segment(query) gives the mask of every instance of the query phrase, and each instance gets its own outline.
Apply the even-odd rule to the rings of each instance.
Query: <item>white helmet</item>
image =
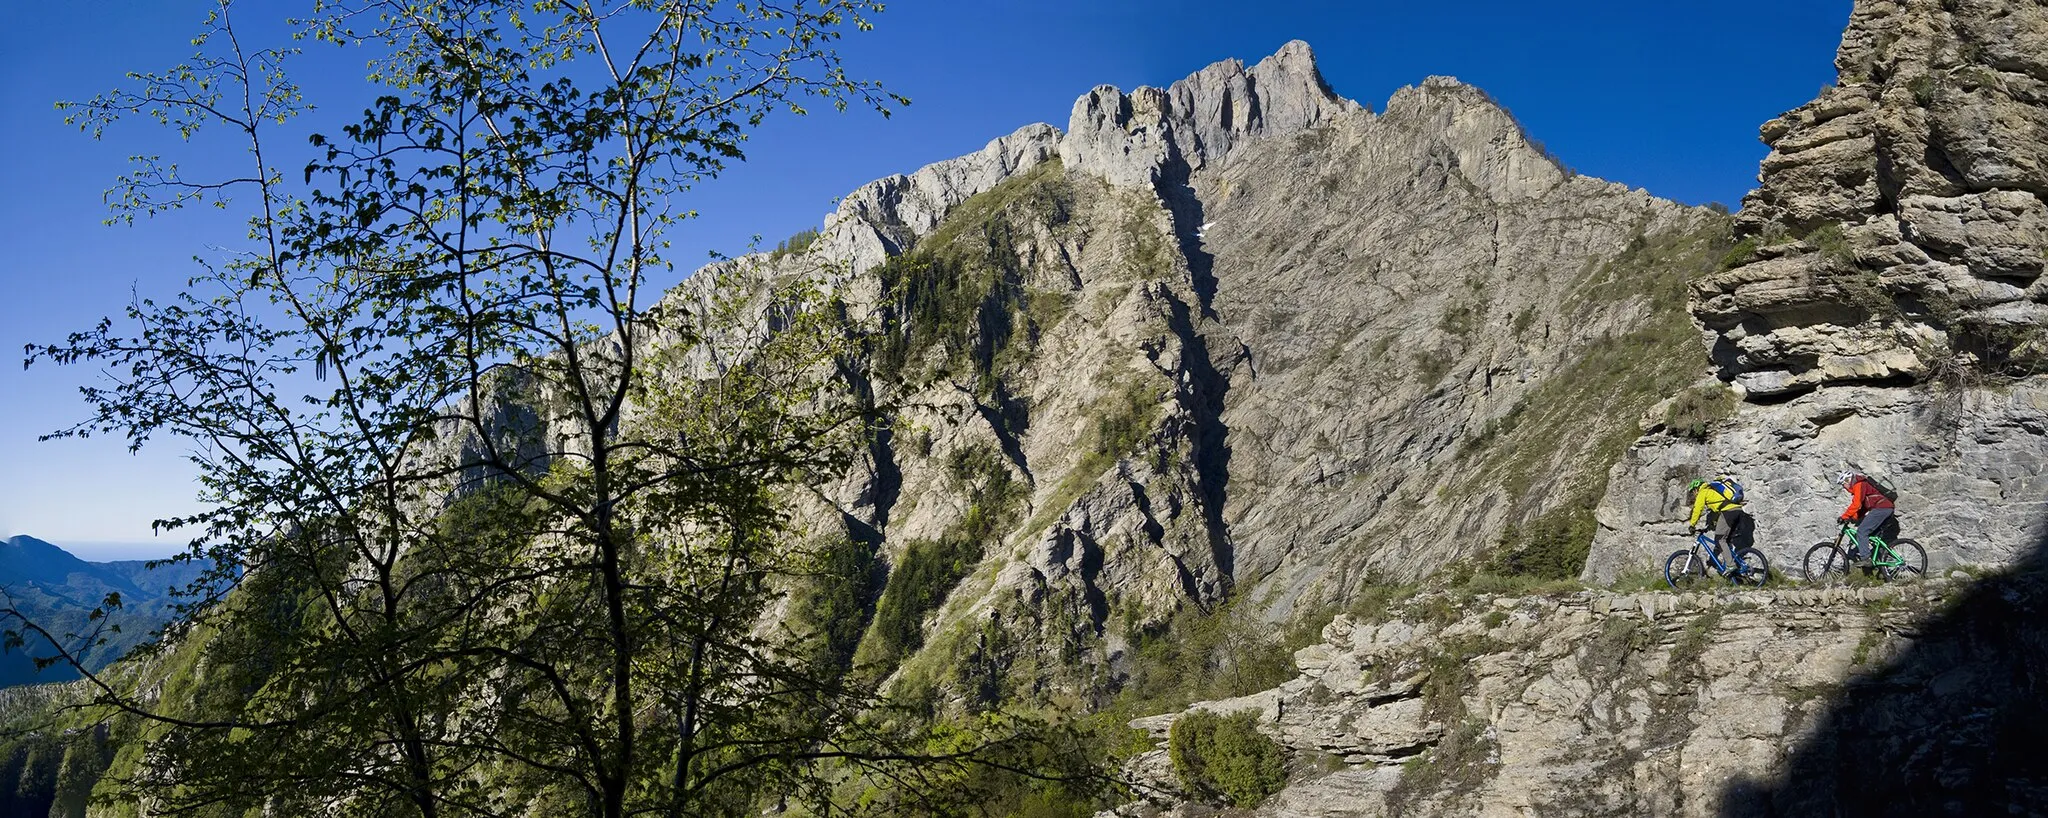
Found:
[[[1835,476],[1834,482],[1838,485],[1846,487],[1851,480],[1855,477],[1855,473],[1848,471],[1840,471]]]

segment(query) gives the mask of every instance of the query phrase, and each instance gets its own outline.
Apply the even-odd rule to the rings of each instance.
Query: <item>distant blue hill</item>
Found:
[[[85,631],[89,612],[111,593],[119,593],[123,605],[110,619],[122,629],[89,655],[88,667],[102,668],[148,638],[174,613],[172,591],[192,583],[205,569],[195,561],[150,568],[144,560],[87,562],[53,544],[21,534],[0,542],[0,586],[15,607],[55,635]],[[37,672],[31,657],[50,654],[49,644],[32,642],[27,647],[0,653],[0,687],[77,679],[78,672],[60,664]],[[0,630],[12,629],[16,623],[5,623]]]

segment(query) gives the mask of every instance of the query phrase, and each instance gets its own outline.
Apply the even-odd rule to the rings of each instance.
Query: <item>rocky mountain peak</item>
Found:
[[[1099,86],[1076,100],[1068,134],[1039,122],[994,140],[977,152],[871,182],[846,196],[827,218],[817,245],[821,257],[844,261],[852,272],[863,271],[910,247],[958,205],[1057,156],[1070,168],[1096,174],[1116,185],[1148,187],[1170,166],[1183,173],[1198,170],[1252,137],[1302,131],[1341,113],[1362,108],[1337,96],[1326,86],[1308,44],[1294,40],[1248,69],[1236,59],[1215,63],[1163,89],[1143,87],[1127,94],[1111,86]]]
[[[1235,147],[1254,137],[1295,133],[1361,107],[1334,94],[1324,82],[1308,44],[1296,40],[1248,69],[1236,59],[1215,63],[1164,89],[1142,87],[1127,94],[1112,86],[1099,86],[1075,102],[1067,138],[1059,152],[1069,168],[1094,173],[1119,186],[1151,186],[1164,173],[1196,171],[1224,157]]]
[[[1485,91],[1449,76],[1431,76],[1418,85],[1401,88],[1390,99],[1381,119],[1427,133],[1452,153],[1459,171],[1490,198],[1498,202],[1526,200],[1547,192],[1572,175],[1529,136],[1512,114]]]

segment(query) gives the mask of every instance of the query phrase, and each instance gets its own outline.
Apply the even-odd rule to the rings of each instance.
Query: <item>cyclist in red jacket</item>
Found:
[[[1842,524],[1857,523],[1850,559],[1867,566],[1870,562],[1871,552],[1868,538],[1894,517],[1894,503],[1866,475],[1844,471],[1837,474],[1837,481],[1850,495],[1850,503],[1838,519]]]

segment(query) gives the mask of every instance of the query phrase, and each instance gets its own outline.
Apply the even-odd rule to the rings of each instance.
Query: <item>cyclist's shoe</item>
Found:
[[[1872,569],[1872,563],[1871,554],[1859,552],[1850,552],[1849,559],[1851,564],[1867,573]]]

